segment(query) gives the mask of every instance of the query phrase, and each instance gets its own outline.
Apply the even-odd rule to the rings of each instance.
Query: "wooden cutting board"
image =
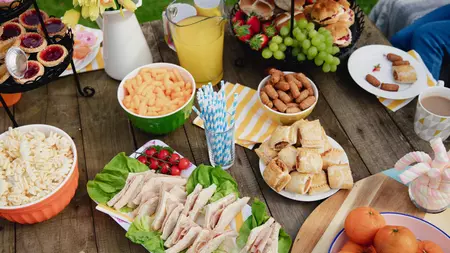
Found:
[[[327,252],[334,238],[343,227],[344,220],[349,212],[355,208],[361,206],[370,206],[381,212],[391,211],[409,214],[426,220],[437,226],[450,235],[450,208],[439,214],[426,214],[418,210],[410,200],[406,186],[387,176],[382,173],[378,173],[357,182],[351,191],[342,190],[326,200],[316,208],[303,224],[294,242],[292,252],[312,253],[323,253]]]

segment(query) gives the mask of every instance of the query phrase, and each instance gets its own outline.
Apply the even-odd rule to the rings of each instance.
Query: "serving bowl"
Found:
[[[283,113],[275,111],[264,105],[259,94],[260,94],[261,90],[265,85],[268,81],[271,76],[269,75],[259,83],[257,92],[258,96],[258,101],[260,105],[270,117],[271,119],[284,125],[289,125],[301,119],[303,119],[309,116],[318,102],[319,96],[318,90],[316,84],[312,80],[308,78],[308,79],[312,85],[316,99],[315,103],[311,106],[305,110],[300,112],[287,114],[288,113]],[[284,74],[291,74],[296,72],[283,71]]]
[[[420,218],[410,215],[401,213],[393,212],[381,212],[381,214],[385,219],[387,225],[395,225],[402,226],[406,227],[412,231],[416,236],[418,240],[428,240],[432,241],[437,244],[446,252],[450,252],[450,236],[440,229],[434,225]],[[343,228],[337,235],[330,246],[328,253],[338,253],[345,243],[349,240]]]
[[[195,81],[192,75],[185,69],[177,65],[168,63],[154,63],[142,66],[134,70],[123,79],[118,87],[117,96],[119,103],[129,118],[133,125],[145,132],[156,134],[165,134],[173,131],[184,124],[189,117],[192,111],[192,106],[194,101],[195,91]],[[154,68],[177,69],[184,80],[192,84],[192,93],[190,98],[181,107],[174,111],[164,115],[158,116],[145,116],[134,113],[125,107],[122,101],[128,94],[124,86],[126,81],[136,76],[142,68]]]
[[[70,136],[62,130],[53,126],[41,124],[35,124],[31,125],[27,125],[16,128],[17,129],[26,132],[33,130],[37,130],[44,133],[47,137],[52,132],[56,133],[61,136],[66,137],[70,142],[73,154],[73,161],[74,161],[68,174],[61,184],[48,195],[40,199],[23,205],[0,207],[0,217],[4,218],[10,221],[25,224],[32,224],[41,222],[49,219],[60,213],[69,203],[74,196],[78,185],[79,174],[77,158],[78,158],[75,144]],[[0,135],[0,140],[5,139],[7,132]]]

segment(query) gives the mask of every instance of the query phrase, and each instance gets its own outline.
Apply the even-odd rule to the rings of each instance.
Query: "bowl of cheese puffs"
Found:
[[[177,65],[166,63],[155,63],[143,66],[134,70],[125,77],[120,84],[118,90],[117,95],[119,103],[126,113],[133,125],[145,132],[156,134],[165,134],[173,131],[183,125],[192,112],[192,107],[194,100],[195,89],[196,85],[193,76],[185,69]]]
[[[298,73],[286,71],[281,71],[274,68],[269,70],[269,75],[262,80],[258,86],[259,102],[269,116],[274,120],[285,125],[291,124],[310,115],[318,101],[319,95],[316,85],[307,77],[302,73]]]

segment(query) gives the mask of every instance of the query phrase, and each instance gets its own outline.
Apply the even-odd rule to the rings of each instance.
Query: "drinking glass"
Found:
[[[235,124],[231,124],[225,131],[210,130],[205,127],[205,133],[207,141],[208,151],[209,158],[211,165],[215,166],[219,165],[225,170],[229,168],[233,165],[235,158]]]
[[[215,85],[223,78],[223,58],[224,36],[224,30],[226,23],[223,0],[174,0],[167,8],[163,15],[163,21],[166,41],[169,46],[176,51],[179,59],[180,65],[189,71],[195,79],[197,88],[209,83]]]

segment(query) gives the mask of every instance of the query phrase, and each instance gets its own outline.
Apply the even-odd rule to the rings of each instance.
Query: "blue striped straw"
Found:
[[[235,122],[235,117],[237,105],[238,100],[237,99],[238,94],[236,93],[234,93],[233,98],[233,102],[229,112],[230,114],[230,120],[229,127],[233,126],[233,125]]]

